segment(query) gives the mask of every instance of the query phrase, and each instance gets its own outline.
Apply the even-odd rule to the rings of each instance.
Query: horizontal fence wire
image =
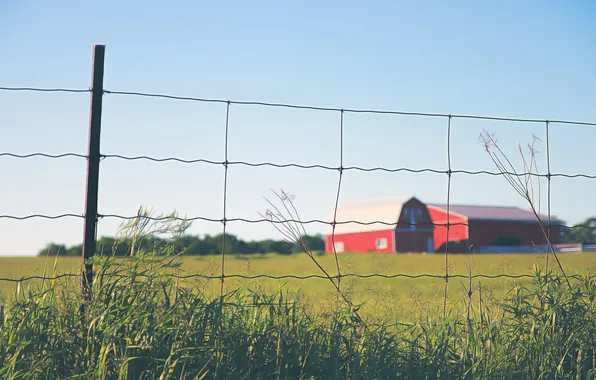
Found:
[[[141,218],[150,221],[184,221],[188,222],[199,221],[217,223],[232,223],[236,222],[253,224],[264,223],[282,224],[289,223],[308,224],[339,225],[346,224],[371,225],[378,224],[390,227],[395,227],[397,223],[377,220],[373,221],[348,220],[346,221],[328,221],[317,219],[308,220],[290,219],[283,219],[279,220],[263,218],[259,219],[237,218],[212,218],[199,216],[191,217],[182,217],[168,216],[160,217],[144,216]],[[84,218],[84,214],[71,214],[48,215],[36,214],[22,216],[14,215],[0,215],[0,219],[7,219],[22,220],[38,218],[45,219],[80,218]],[[138,215],[130,216],[114,214],[97,214],[98,219],[105,219],[134,220],[140,217]],[[447,223],[433,222],[422,222],[418,223],[402,222],[398,225],[423,227],[424,226],[433,226],[446,227]],[[480,226],[484,225],[493,226],[489,220],[485,222],[450,222],[448,226]],[[560,224],[550,224],[554,226],[567,229],[581,228],[595,230],[596,226],[579,224],[571,226]],[[536,223],[532,221],[516,221],[516,224],[523,225],[535,225]]]
[[[447,276],[427,273],[421,274],[407,274],[403,273],[389,274],[374,273],[368,274],[346,273],[340,275],[332,275],[328,276],[312,274],[313,275],[275,275],[261,274],[253,275],[229,274],[223,275],[225,279],[255,280],[259,279],[280,280],[292,279],[293,280],[310,280],[317,279],[322,280],[351,278],[366,279],[429,279],[444,280]],[[490,280],[499,279],[508,279],[512,280],[521,279],[532,279],[536,276],[529,274],[512,274],[502,273],[493,275],[485,274],[474,274],[470,276],[463,274],[449,274],[448,279],[486,279]],[[8,282],[17,283],[35,280],[47,281],[58,280],[68,278],[79,278],[81,273],[65,273],[54,276],[28,276],[16,278],[0,277],[0,282]],[[181,280],[195,279],[212,280],[221,280],[222,275],[206,275],[193,273],[185,275],[177,275],[173,274],[161,275],[161,277],[175,277]],[[134,278],[153,278],[157,276],[153,275],[141,274],[134,274]],[[131,277],[126,275],[111,274],[106,277],[123,278]],[[580,280],[584,278],[582,275],[567,275],[571,279]]]
[[[309,165],[297,163],[285,163],[263,162],[258,163],[243,161],[218,161],[201,158],[191,159],[185,159],[177,157],[155,157],[143,155],[137,156],[129,156],[117,154],[102,154],[100,159],[117,159],[129,161],[136,161],[143,160],[155,162],[174,162],[186,164],[206,164],[222,166],[235,166],[287,168],[310,169],[319,169],[331,171],[350,171],[373,172],[379,171],[393,173],[399,172],[420,173],[448,174],[450,170],[445,170],[429,168],[417,168],[400,167],[396,168],[378,167],[342,166],[338,167],[315,164]],[[576,174],[562,173],[541,174],[532,172],[514,172],[504,171],[500,172],[484,170],[479,170],[475,171],[459,169],[453,169],[450,174],[482,175],[497,176],[507,175],[520,177],[553,178],[551,177],[573,178],[596,179],[596,174],[574,173]],[[77,153],[49,154],[38,152],[26,154],[20,154],[8,152],[0,152],[0,157],[24,158],[41,157],[54,159],[72,157],[87,159],[86,155]]]
[[[56,159],[69,157],[73,157],[86,159],[89,157],[83,154],[73,153],[51,154],[38,152],[26,154],[21,154],[6,152],[0,152],[0,157],[8,157],[22,159],[37,157],[41,157],[45,158]]]
[[[243,101],[171,95],[167,94],[132,91],[104,90],[104,94],[120,95],[178,100],[191,101],[209,103],[218,103],[236,105],[246,105],[283,108],[354,113],[386,114],[393,115],[431,117],[469,119],[534,123],[566,124],[573,125],[596,126],[596,122],[591,122],[568,120],[502,117],[460,114],[429,113],[425,112],[413,112],[390,110],[360,109],[329,107],[316,106],[256,101]],[[90,93],[93,89],[51,88],[27,87],[18,87],[0,86],[0,91],[52,92],[75,93]]]
[[[104,93],[108,94],[160,98],[164,99],[181,100],[211,103],[217,103],[237,105],[246,105],[285,108],[298,109],[352,113],[359,113],[382,114],[409,116],[435,117],[446,118],[472,119],[516,122],[539,123],[544,123],[548,121],[550,123],[591,126],[596,126],[596,122],[590,122],[566,120],[558,120],[519,118],[489,116],[458,114],[429,113],[419,112],[412,112],[389,110],[357,109],[330,107],[326,107],[280,103],[253,101],[239,101],[209,98],[204,98],[180,96],[164,94],[143,92],[127,91],[104,90]]]
[[[66,278],[80,278],[80,273],[77,274],[73,273],[65,273],[60,275],[52,276],[29,276],[17,278],[10,278],[0,277],[0,282],[7,282],[18,283],[30,281],[35,280],[47,281],[51,281],[58,280]]]
[[[0,91],[28,92],[42,92],[75,93],[91,93],[91,88],[85,89],[60,88],[50,88],[28,87],[14,87],[0,86]]]
[[[550,173],[543,174],[528,172],[489,171],[485,170],[474,171],[450,168],[446,170],[427,168],[416,168],[400,167],[395,168],[375,167],[343,166],[343,153],[338,167],[317,164],[311,165],[291,163],[227,161],[227,149],[225,161],[208,160],[203,158],[185,159],[178,157],[154,157],[146,155],[132,156],[116,154],[102,154],[101,159],[117,159],[129,161],[175,162],[186,164],[200,164],[221,165],[227,170],[230,165],[257,167],[316,169],[340,172],[337,198],[338,202],[342,174],[347,171],[374,172],[386,172],[433,173],[451,176],[455,174],[546,178],[550,181],[554,177],[596,179],[596,174],[575,173]],[[360,113],[445,118],[450,121],[454,119],[469,119],[513,122],[540,123],[548,125],[557,124],[588,126],[596,126],[596,122],[501,117],[473,115],[412,112],[385,110],[340,108],[253,101],[239,101],[182,96],[156,93],[130,91],[102,90],[106,95],[141,97],[210,103],[226,104],[229,115],[230,105],[258,106],[307,110],[337,112],[342,114],[342,134],[343,132],[343,113]],[[339,280],[352,277],[362,279],[456,279],[533,279],[535,275],[502,273],[493,275],[483,274],[464,275],[460,274],[408,274],[404,273],[388,274],[374,273],[368,274],[342,273],[338,271],[338,275],[277,275],[259,274],[255,275],[225,274],[223,270],[223,249],[222,252],[222,274],[215,276],[193,273],[175,276],[180,279],[193,279],[216,280],[233,279],[254,280],[259,279],[282,280],[286,279],[301,280],[319,279],[328,280]],[[309,220],[287,219],[269,219],[227,218],[224,212],[224,218],[211,218],[200,216],[185,218],[143,216],[144,219],[156,221],[164,220],[199,221],[222,223],[225,229],[226,224],[234,222],[255,223],[286,223],[338,225],[352,223],[363,225],[378,224],[395,227],[399,223],[376,220],[367,222],[354,220],[342,221]],[[20,159],[38,158],[53,159],[75,158],[88,159],[88,155],[70,152],[59,154],[40,152],[21,154],[9,152],[0,152],[0,157]],[[0,86],[0,91],[21,92],[68,93],[90,93],[93,89],[46,88],[30,87],[10,87]],[[21,216],[13,215],[0,215],[0,219],[24,220],[37,218],[53,220],[67,218],[85,219],[85,214],[65,213],[55,215],[33,214]],[[80,273],[65,273],[54,276],[29,276],[17,278],[8,278],[0,277],[0,282],[20,283],[35,280],[48,281],[80,277]],[[448,228],[452,226],[478,226],[486,223],[480,222],[416,223],[400,222],[399,225],[410,226],[440,226]],[[552,226],[571,229],[582,228],[594,230],[596,226],[586,225],[567,226],[560,224],[552,224],[549,203],[548,222],[549,231]],[[125,220],[135,220],[139,215],[131,216],[112,214],[99,214],[98,219],[111,218]],[[569,275],[568,278],[581,279],[581,275]],[[228,124],[226,119],[226,145]],[[136,273],[136,277],[149,276]],[[535,222],[515,222],[522,223],[535,224]]]
[[[82,214],[67,213],[65,214],[50,215],[42,214],[32,214],[20,216],[18,215],[0,215],[0,219],[18,220],[39,219],[45,219],[54,220],[68,218],[78,218],[83,219],[86,217]]]

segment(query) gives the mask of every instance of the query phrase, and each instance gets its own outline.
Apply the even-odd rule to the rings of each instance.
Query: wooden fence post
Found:
[[[100,157],[100,144],[103,89],[105,45],[94,45],[93,56],[93,69],[90,111],[90,120],[88,144],[86,193],[83,249],[82,253],[83,267],[83,272],[81,278],[81,290],[83,297],[87,300],[91,299],[91,288],[93,280],[93,266],[87,261],[94,256],[96,250],[98,211],[98,190]]]

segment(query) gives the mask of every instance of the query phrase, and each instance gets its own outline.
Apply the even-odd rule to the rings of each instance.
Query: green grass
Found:
[[[349,277],[342,280],[341,287],[355,303],[362,304],[363,314],[409,322],[415,321],[430,308],[438,309],[442,305],[444,293],[444,278],[423,278],[419,279],[397,278],[392,279],[374,278],[362,279]],[[402,273],[410,275],[429,274],[443,276],[445,272],[445,255],[409,255],[348,253],[338,256],[342,274],[353,273],[364,275],[378,273],[387,275]],[[257,288],[271,294],[281,287],[292,297],[299,297],[302,303],[309,305],[313,312],[337,307],[337,292],[327,279],[295,280],[291,279],[275,280],[261,278],[256,280],[236,279],[226,279],[226,289],[245,287]],[[288,255],[227,255],[225,263],[226,274],[256,275],[263,274],[278,276],[289,275],[322,275],[306,254]],[[473,274],[496,275],[504,273],[514,275],[524,274],[532,275],[534,265],[544,265],[544,254],[464,255],[449,255],[450,275],[468,275],[468,266]],[[45,269],[52,271],[52,267],[56,263],[56,274],[68,272],[77,274],[80,258],[60,257],[54,264],[54,258],[0,258],[0,277],[18,278],[33,275],[42,275]],[[528,284],[530,279],[480,279],[474,279],[472,299],[474,306],[480,301],[478,287],[481,282],[484,297],[500,299],[507,295],[513,286]],[[183,257],[180,275],[200,274],[217,276],[221,275],[221,256]],[[596,253],[572,253],[558,255],[568,275],[588,273],[596,268]],[[467,300],[468,279],[450,279],[448,290],[448,302],[450,307],[461,310]],[[213,297],[218,295],[220,290],[220,280],[188,279],[180,282],[180,286],[199,288],[206,296]],[[333,255],[321,255],[315,257],[330,274],[337,275],[337,270]],[[0,294],[11,294],[17,285],[13,283],[0,282]],[[551,257],[551,267],[556,274],[558,272]]]
[[[413,325],[379,323],[373,319],[372,308],[361,322],[351,310],[340,303],[332,309],[318,308],[316,313],[301,302],[289,302],[288,293],[271,291],[278,283],[264,284],[262,290],[255,282],[241,288],[230,282],[224,298],[214,297],[219,284],[198,283],[181,285],[170,273],[179,264],[148,256],[122,260],[108,260],[98,265],[92,298],[80,313],[81,300],[70,284],[60,281],[21,287],[7,295],[0,305],[0,378],[15,379],[214,379],[425,379],[448,378],[517,379],[593,379],[596,366],[596,273],[573,281],[573,290],[569,291],[564,280],[555,273],[546,280],[542,272],[521,286],[509,286],[507,296],[499,300],[486,297],[482,307],[483,313],[469,312],[453,304],[447,317],[432,311],[420,316]],[[272,273],[315,273],[301,257],[267,256],[250,260],[254,272],[267,269]],[[389,260],[389,270],[416,273],[439,270],[442,257],[385,256],[374,260]],[[498,273],[502,271],[500,259],[516,263],[518,272],[531,273],[529,267],[539,258],[526,255],[475,258],[477,271]],[[584,271],[594,263],[592,255],[560,255],[569,272]],[[345,255],[341,264],[360,263],[359,272],[381,271],[371,256]],[[215,262],[185,258],[181,268],[191,271],[217,272]],[[322,289],[324,282],[308,281],[298,283],[314,297],[332,297]],[[230,259],[225,266],[232,272],[251,273],[244,258]],[[375,298],[383,281],[366,286],[366,280],[358,284],[364,296]],[[384,281],[384,286],[408,298],[409,291],[397,281]],[[452,256],[453,273],[465,273],[464,258]],[[409,280],[414,287],[441,288],[425,280]],[[391,308],[407,309],[397,297],[385,301]],[[452,298],[466,300],[454,280]],[[60,260],[60,271],[68,270],[69,262]],[[328,256],[322,261],[330,269],[334,263]]]

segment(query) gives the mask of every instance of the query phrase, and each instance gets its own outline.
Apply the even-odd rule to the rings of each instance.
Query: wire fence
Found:
[[[314,274],[310,275],[278,275],[260,274],[254,275],[232,274],[227,274],[223,277],[231,279],[252,280],[264,279],[275,280],[312,280],[317,279],[321,280],[350,278],[367,279],[397,279],[401,278],[406,279],[426,279],[445,280],[445,275],[430,274],[426,273],[416,275],[403,273],[389,274],[373,273],[369,274],[349,273],[344,273],[340,275],[330,276],[318,275]],[[455,274],[448,275],[449,279],[486,279],[488,280],[501,279],[517,280],[522,279],[532,279],[536,276],[529,274],[513,274],[502,273],[494,275],[484,274],[473,274],[471,275]],[[40,280],[45,281],[58,280],[66,278],[78,278],[81,274],[73,273],[64,273],[53,276],[25,276],[17,278],[0,277],[0,281],[16,283],[21,283],[33,280]],[[179,279],[189,279],[220,280],[221,276],[206,275],[197,273],[190,273],[175,276]],[[582,279],[582,275],[570,275],[569,278],[576,279]],[[152,276],[143,274],[135,274],[135,276],[140,278]],[[114,277],[123,277],[118,275],[114,275]]]
[[[194,279],[221,280],[222,288],[226,279],[265,279],[280,280],[284,279],[303,280],[319,279],[336,280],[338,285],[343,278],[379,279],[437,279],[445,281],[445,301],[446,299],[449,279],[529,279],[535,277],[530,274],[484,274],[462,275],[449,273],[449,243],[445,248],[445,274],[372,273],[368,274],[343,273],[337,259],[338,253],[335,248],[335,228],[343,224],[376,225],[396,226],[397,221],[336,220],[342,189],[342,181],[346,172],[433,173],[447,176],[446,198],[447,223],[416,222],[415,225],[440,226],[446,228],[446,241],[450,242],[450,227],[479,225],[483,222],[467,223],[451,221],[451,179],[453,175],[530,177],[545,178],[547,182],[548,219],[545,224],[550,234],[551,220],[551,181],[555,177],[596,179],[596,174],[550,172],[549,127],[556,124],[596,127],[596,122],[588,122],[564,120],[546,120],[469,115],[409,112],[385,110],[334,108],[291,104],[201,98],[143,92],[100,89],[41,88],[31,87],[0,87],[1,92],[35,92],[95,94],[124,97],[145,97],[206,103],[220,103],[226,106],[225,126],[224,155],[222,162],[203,158],[187,159],[176,157],[155,157],[148,155],[132,156],[100,153],[98,157],[70,152],[55,154],[40,152],[21,154],[0,151],[0,158],[25,159],[36,157],[55,160],[67,158],[76,158],[88,161],[95,159],[100,160],[148,161],[156,163],[173,162],[184,164],[209,165],[221,166],[224,171],[223,196],[223,213],[221,218],[211,218],[199,215],[181,218],[147,216],[147,219],[156,221],[176,219],[186,221],[203,221],[222,224],[221,274],[217,276],[194,273],[179,274],[180,279]],[[229,117],[234,106],[244,106],[312,110],[336,114],[340,141],[338,166],[308,165],[297,163],[228,161]],[[261,223],[273,224],[296,223],[300,225],[319,224],[331,226],[333,231],[331,235],[333,252],[335,256],[337,274],[313,275],[275,275],[265,274],[247,275],[226,273],[226,231],[229,224],[238,222],[254,224]],[[231,166],[293,168],[308,170],[324,170],[337,173],[337,186],[333,220],[310,219],[302,220],[294,218],[274,219],[265,217],[257,219],[234,217],[230,216],[227,209],[228,171]],[[447,170],[429,168],[415,169],[407,167],[372,167],[344,166],[344,115],[348,113],[402,115],[438,118],[444,120],[447,133]],[[493,171],[481,170],[475,171],[451,167],[451,142],[452,122],[458,119],[467,119],[533,123],[544,125],[547,142],[547,172],[542,174],[530,171],[520,172],[503,170]],[[101,214],[90,215],[66,212],[54,215],[35,214],[21,215],[8,215],[0,212],[0,218],[13,220],[44,219],[54,220],[68,218],[75,218],[96,223],[101,219],[135,220],[138,215]],[[29,276],[17,278],[0,278],[0,282],[23,282],[33,280],[53,280],[83,276],[78,273],[66,273],[54,276]],[[564,226],[560,228],[584,228],[592,230],[596,227],[588,225]],[[94,246],[97,242],[95,237],[90,243]],[[414,223],[400,222],[406,226]],[[95,199],[99,196],[95,187]],[[570,274],[569,278],[578,277]]]

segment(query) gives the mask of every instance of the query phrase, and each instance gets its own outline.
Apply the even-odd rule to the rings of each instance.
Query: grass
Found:
[[[430,308],[438,306],[443,299],[444,278],[421,278],[417,279],[399,278],[390,279],[376,278],[361,279],[349,277],[342,279],[341,288],[348,293],[356,304],[364,303],[361,308],[362,313],[407,322],[415,321]],[[342,273],[354,273],[365,275],[376,273],[387,275],[401,273],[410,275],[431,274],[440,276],[444,275],[444,255],[401,255],[348,253],[338,255]],[[226,289],[231,290],[240,287],[258,288],[268,293],[275,293],[280,287],[292,297],[298,297],[303,303],[311,306],[313,312],[337,306],[337,292],[327,279],[294,280],[290,279],[275,280],[262,278],[257,280],[235,279],[226,279]],[[514,275],[531,275],[534,266],[544,264],[544,254],[479,254],[475,255],[450,255],[450,275],[468,275],[468,265],[473,265],[472,274],[496,275],[504,273]],[[264,274],[277,276],[290,275],[304,276],[321,274],[306,255],[283,255],[269,254],[263,255],[226,256],[226,274],[239,274],[248,276]],[[49,259],[52,266],[52,258],[1,258],[0,263],[0,277],[18,278],[33,275],[42,275]],[[482,284],[484,296],[502,299],[516,285],[530,285],[531,279],[478,279],[473,280],[474,291],[472,297],[474,304],[479,302],[478,284]],[[199,273],[216,276],[221,274],[221,261],[219,256],[206,257],[182,257],[180,269],[180,275]],[[568,275],[593,273],[596,266],[596,253],[571,253],[559,255]],[[448,301],[451,307],[460,310],[465,306],[469,284],[467,279],[450,279]],[[180,286],[200,288],[205,295],[213,298],[219,294],[220,280],[189,279],[180,282]],[[77,273],[80,258],[60,257],[56,263],[56,273]],[[321,255],[316,258],[332,275],[336,264],[333,255]],[[18,285],[14,283],[0,282],[0,295],[10,295]],[[73,280],[74,285],[78,287],[78,280]]]
[[[434,379],[438,378],[527,379],[595,379],[596,358],[596,254],[560,254],[567,276],[543,270],[545,255],[450,255],[450,276],[463,275],[462,279],[451,279],[446,314],[443,309],[443,278],[393,279],[343,277],[339,293],[331,278],[302,280],[226,279],[224,294],[220,294],[220,279],[184,278],[186,274],[220,275],[221,257],[179,257],[167,246],[155,252],[138,251],[126,258],[96,257],[92,299],[84,302],[80,296],[77,278],[4,285],[0,307],[0,378],[19,379],[39,378],[50,379],[216,379]],[[444,274],[444,255],[342,254],[338,256],[309,253],[297,255],[226,256],[226,274],[259,275],[322,275],[340,267],[343,274]],[[0,276],[13,278],[44,274],[77,273],[79,258],[60,258],[53,262],[42,258],[4,259]],[[532,275],[523,279],[477,279],[465,276],[477,274],[498,275],[503,273]]]
[[[482,307],[483,313],[467,313],[464,308],[453,308],[444,319],[441,313],[427,313],[411,325],[377,323],[368,315],[363,322],[354,317],[354,312],[339,304],[333,309],[314,313],[301,302],[289,302],[286,292],[274,292],[252,286],[234,288],[235,284],[229,284],[226,294],[221,298],[208,294],[210,287],[219,289],[219,283],[182,287],[171,272],[180,266],[188,270],[212,270],[210,259],[186,259],[182,262],[142,255],[122,260],[109,259],[98,264],[92,299],[79,314],[80,299],[76,291],[59,281],[39,283],[8,295],[0,307],[0,379],[87,379],[262,379],[425,379],[448,378],[517,379],[593,379],[596,365],[596,277],[594,273],[574,281],[571,293],[561,275],[538,273],[524,286],[510,286],[507,296],[501,300],[485,298]],[[346,255],[341,259],[361,264],[361,270],[379,269],[373,260],[389,260],[390,268],[415,273],[440,267],[441,257]],[[266,256],[250,260],[254,270],[312,272],[301,258]],[[502,259],[514,260],[518,272],[538,258],[529,256],[476,257],[477,269],[499,271]],[[585,269],[589,255],[561,255],[561,259]],[[246,263],[242,257],[228,260],[227,268],[240,270]],[[310,280],[301,283],[316,295],[324,285]],[[464,258],[453,256],[455,271]],[[325,265],[335,265],[334,258],[324,259]],[[402,302],[392,299],[386,302],[398,307]],[[416,288],[427,280],[412,280]],[[373,298],[375,290],[366,293]],[[60,262],[62,270],[69,266]],[[453,296],[465,301],[461,294]]]

